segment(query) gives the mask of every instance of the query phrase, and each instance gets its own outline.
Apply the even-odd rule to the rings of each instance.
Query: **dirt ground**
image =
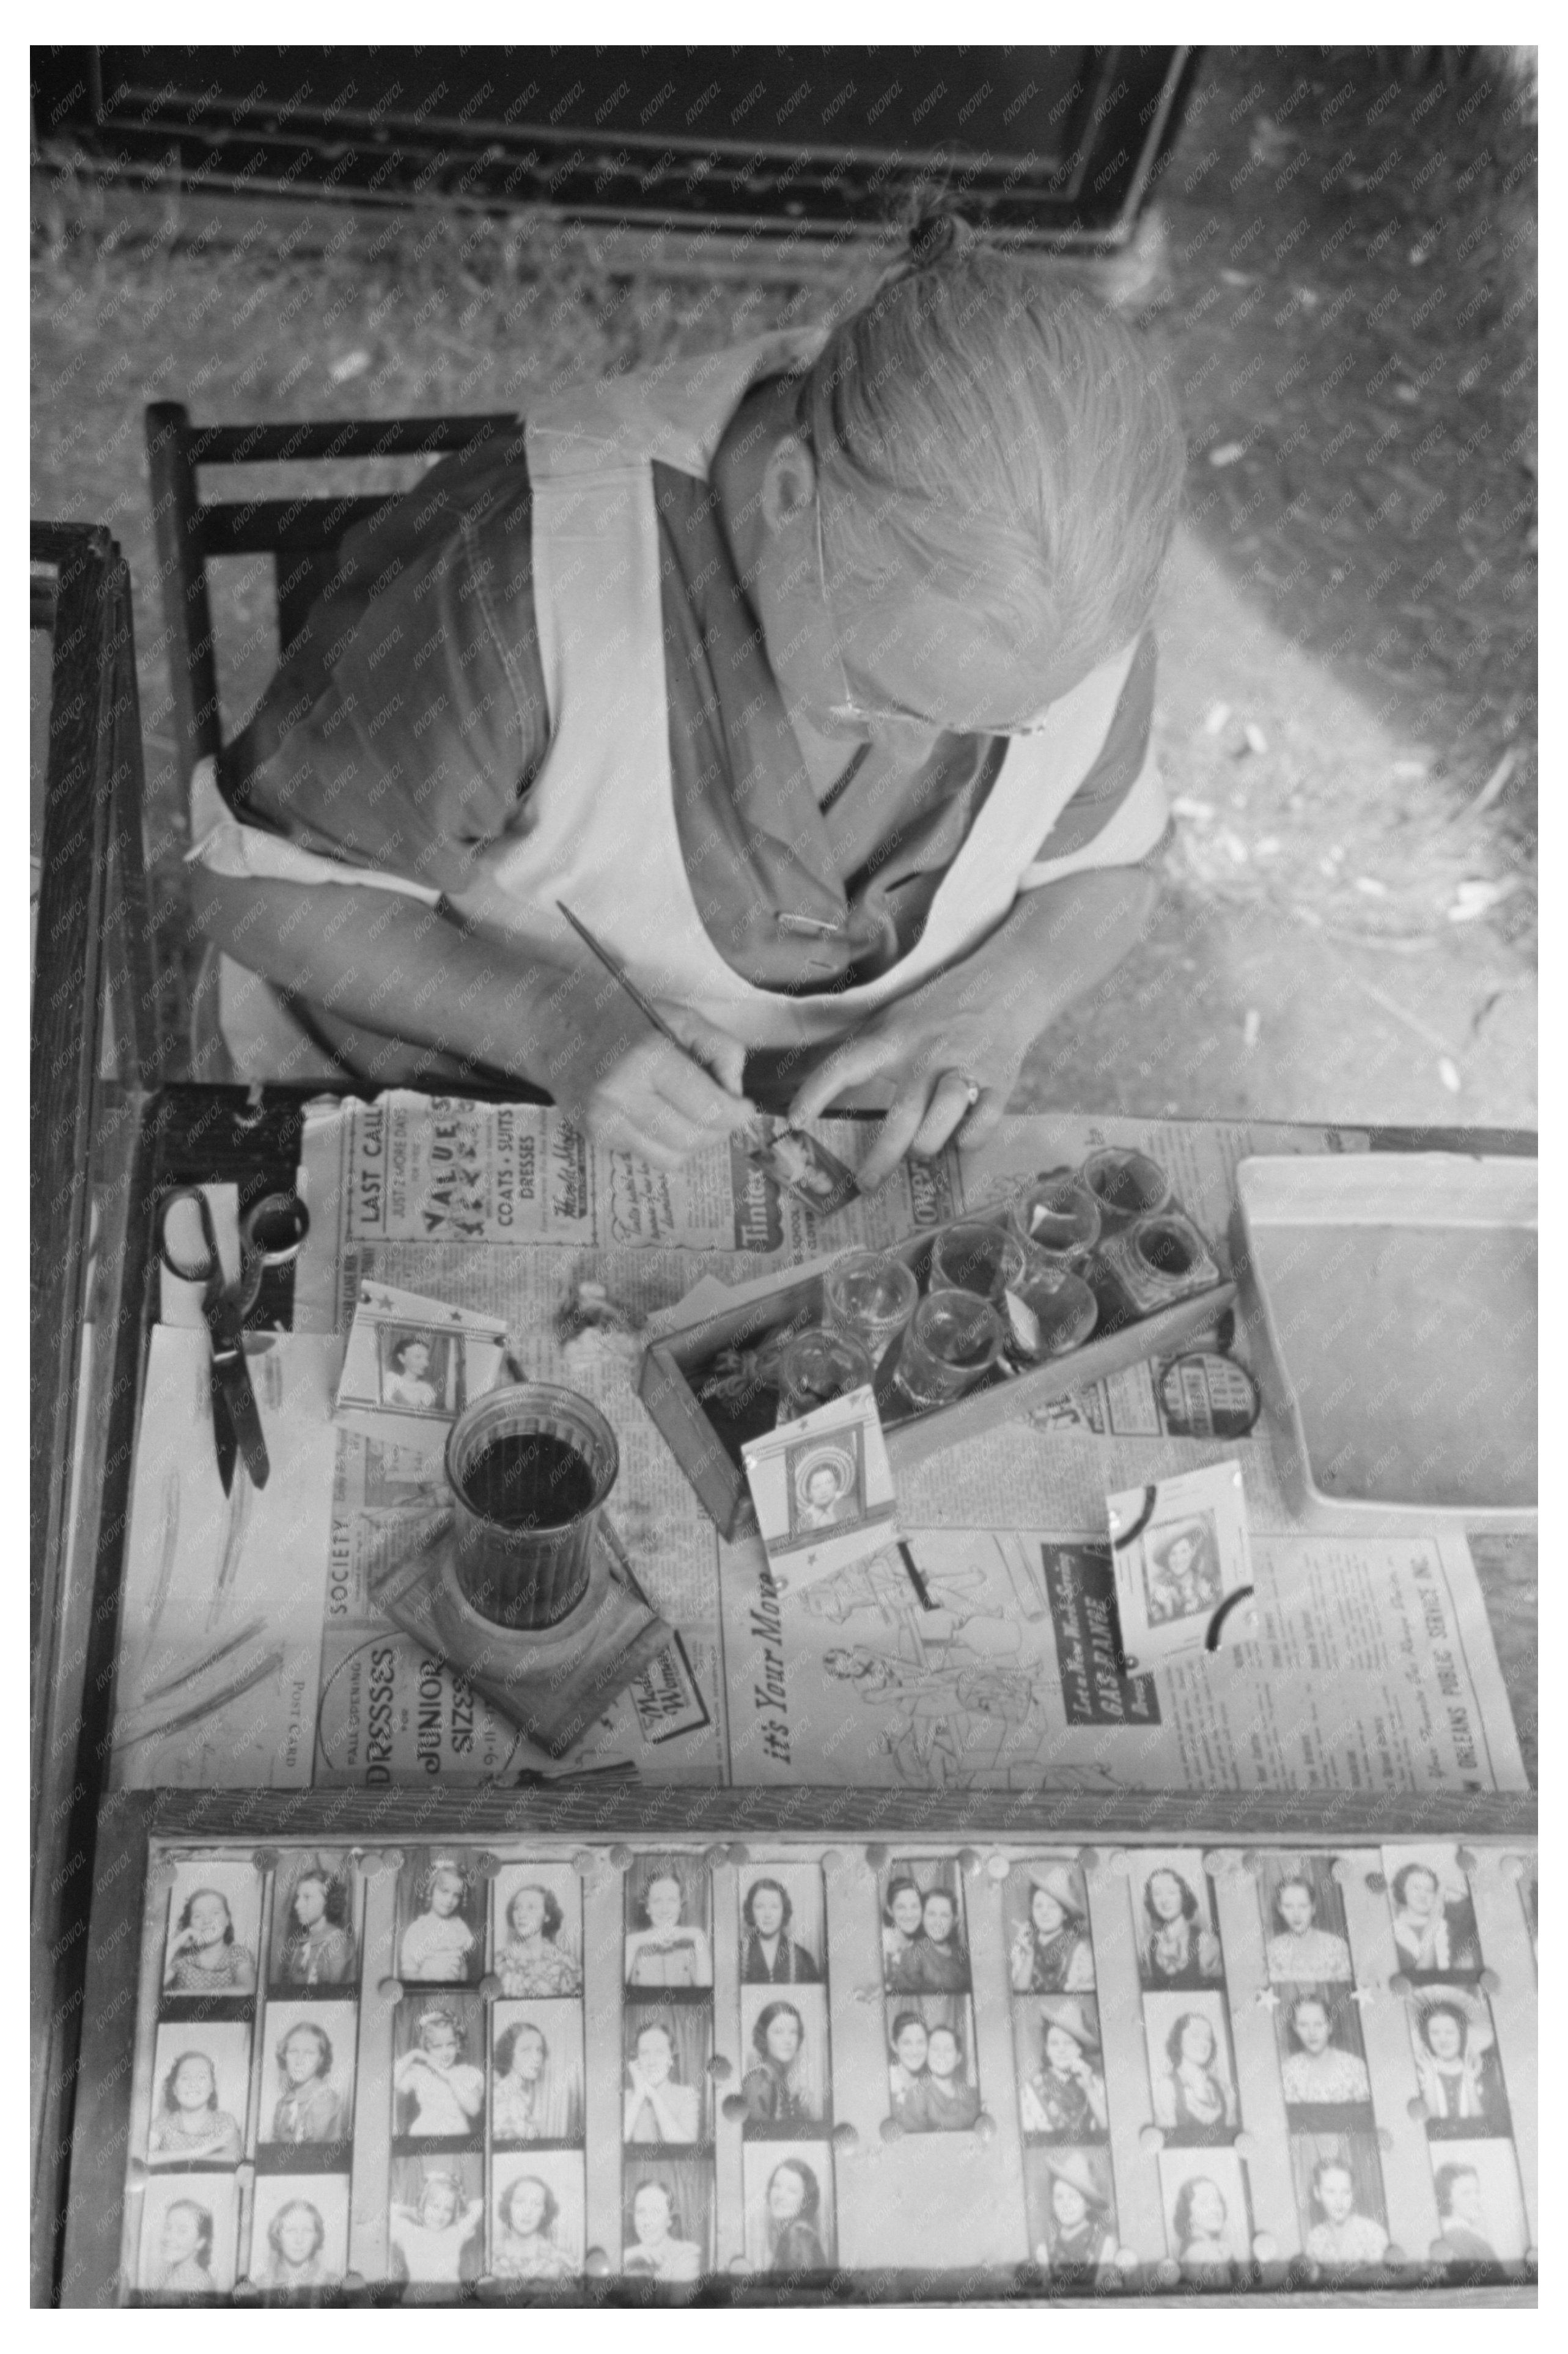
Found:
[[[1139,248],[1113,275],[1122,300],[1169,348],[1192,446],[1186,513],[1161,601],[1158,740],[1177,815],[1162,907],[1148,938],[1100,995],[1036,1044],[1016,1105],[1199,1115],[1532,1126],[1535,1102],[1535,135],[1532,95],[1504,53],[1211,50]],[[111,525],[132,568],[147,756],[149,848],[168,936],[163,1011],[169,1073],[181,1069],[187,978],[175,938],[185,820],[174,788],[168,691],[142,429],[143,402],[181,398],[201,420],[365,416],[526,407],[530,387],[558,373],[625,368],[816,313],[825,287],[617,273],[583,239],[545,224],[329,216],[324,253],[264,207],[246,207],[238,247],[176,191],[150,207],[59,175],[34,174],[32,513]],[[226,725],[239,726],[265,680],[277,642],[270,588],[224,567],[216,598]],[[334,477],[332,487],[391,488],[410,476],[390,463]],[[246,494],[298,490],[299,469],[247,469]]]

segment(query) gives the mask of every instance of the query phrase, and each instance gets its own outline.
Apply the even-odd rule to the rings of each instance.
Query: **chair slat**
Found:
[[[191,464],[230,464],[448,453],[457,451],[497,434],[522,433],[522,422],[516,412],[492,412],[456,416],[377,419],[302,420],[288,422],[218,425],[187,429],[185,453]]]

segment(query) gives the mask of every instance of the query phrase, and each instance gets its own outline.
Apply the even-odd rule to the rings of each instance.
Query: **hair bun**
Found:
[[[969,223],[955,212],[945,208],[932,208],[917,214],[906,231],[907,266],[912,271],[938,268],[959,257],[973,241],[973,232]]]

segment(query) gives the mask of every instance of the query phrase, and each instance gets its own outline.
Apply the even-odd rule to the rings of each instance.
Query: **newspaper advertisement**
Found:
[[[502,1320],[516,1373],[564,1382],[600,1406],[618,1434],[621,1469],[608,1512],[651,1603],[680,1634],[679,1647],[610,1709],[569,1765],[700,1787],[784,1780],[1125,1784],[1512,1787],[1519,1760],[1478,1586],[1463,1541],[1301,1539],[1278,1487],[1234,1319],[1186,1346],[1180,1360],[1140,1366],[937,1455],[900,1477],[897,1506],[916,1582],[900,1553],[789,1599],[771,1590],[760,1543],[725,1544],[636,1393],[648,1330],[701,1283],[731,1291],[786,1264],[906,1233],[992,1201],[1025,1176],[1077,1162],[1098,1142],[1136,1144],[1165,1162],[1183,1205],[1223,1253],[1237,1161],[1250,1152],[1364,1150],[1362,1132],[1049,1117],[1012,1120],[985,1150],[903,1168],[886,1188],[822,1226],[739,1156],[708,1155],[672,1177],[591,1148],[550,1110],[392,1096],[307,1109],[300,1177],[313,1225],[296,1275],[293,1334],[271,1352],[291,1417],[254,1543],[212,1600],[213,1558],[170,1518],[169,1467],[199,1453],[204,1333],[154,1334],[135,1479],[115,1772],[128,1785],[164,1781],[473,1784],[556,1769],[368,1604],[370,1565],[419,1542],[444,1492],[428,1459],[331,1424],[338,1360],[361,1282],[374,1280]],[[1106,1670],[1107,1496],[1221,1460],[1239,1461],[1259,1578],[1258,1626],[1213,1662],[1120,1681]],[[244,1742],[226,1724],[223,1759],[175,1721],[243,1680]],[[853,1166],[869,1147],[867,1123],[822,1121],[823,1140]],[[258,1596],[265,1575],[268,1598],[229,1626],[230,1596]],[[1289,1670],[1290,1723],[1270,1691]]]
[[[810,1782],[926,1789],[1308,1788],[1374,1794],[1421,1789],[1522,1789],[1527,1784],[1467,1549],[1462,1538],[1285,1539],[1257,1544],[1258,1601],[1235,1640],[1209,1656],[1129,1676],[1119,1668],[1109,1546],[1105,1541],[1068,1541],[1040,1531],[911,1528],[903,1544],[798,1591],[779,1592],[759,1546],[726,1548],[722,1582],[732,1694],[751,1697],[750,1722],[731,1722],[731,1761],[736,1783]]]

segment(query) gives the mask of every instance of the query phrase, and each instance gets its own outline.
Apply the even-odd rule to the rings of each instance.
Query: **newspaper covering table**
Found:
[[[170,1522],[168,1467],[191,1453],[196,1385],[168,1352],[192,1337],[155,1331],[139,1452],[117,1695],[114,1776],[123,1785],[262,1782],[352,1787],[414,1778],[461,1786],[546,1769],[549,1762],[376,1612],[369,1597],[375,1564],[420,1541],[434,1506],[427,1466],[327,1424],[328,1357],[366,1277],[505,1319],[518,1365],[590,1396],[617,1428],[622,1464],[610,1511],[641,1581],[681,1645],[610,1710],[570,1763],[705,1787],[799,1781],[916,1787],[1524,1788],[1526,1778],[1472,1561],[1463,1534],[1302,1534],[1281,1494],[1263,1426],[1250,1423],[1245,1338],[1231,1317],[1170,1363],[1144,1363],[923,1463],[900,1479],[899,1516],[925,1596],[894,1553],[787,1597],[772,1585],[759,1541],[724,1544],[635,1394],[641,1334],[704,1278],[736,1286],[784,1265],[939,1224],[1107,1142],[1150,1151],[1204,1233],[1224,1243],[1237,1161],[1255,1153],[1367,1150],[1365,1131],[1045,1116],[1011,1120],[987,1148],[904,1168],[825,1228],[737,1153],[720,1147],[671,1175],[591,1144],[552,1110],[395,1095],[307,1110],[301,1179],[313,1223],[297,1273],[293,1334],[270,1343],[278,1372],[260,1390],[263,1418],[313,1396],[332,1476],[294,1479],[287,1543],[267,1515],[228,1533],[223,1595],[173,1624],[157,1598],[213,1575],[200,1520]],[[1180,1469],[1239,1459],[1259,1579],[1251,1614],[1215,1659],[1140,1678],[1118,1674],[1111,1636],[1105,1496]],[[249,1624],[261,1582],[290,1589],[288,1659]],[[585,1328],[574,1310],[584,1280],[601,1286],[626,1329]],[[851,1166],[870,1148],[863,1123],[825,1120],[816,1131]]]

